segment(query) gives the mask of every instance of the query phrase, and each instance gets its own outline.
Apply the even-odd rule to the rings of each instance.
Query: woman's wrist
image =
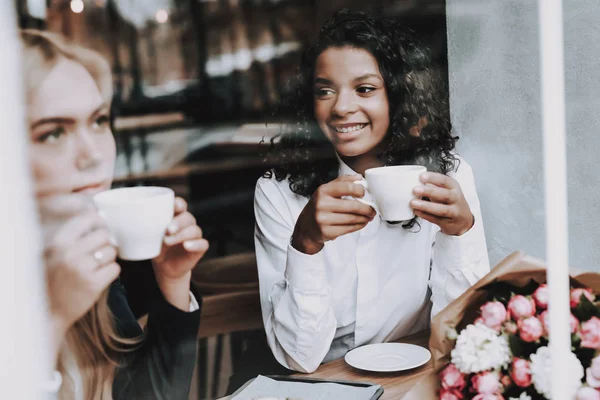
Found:
[[[185,274],[179,277],[171,277],[165,276],[155,269],[155,275],[158,286],[166,301],[180,310],[188,312],[190,305],[190,295],[191,271],[186,272]]]
[[[294,232],[291,242],[292,247],[297,250],[305,254],[313,255],[319,252],[324,246],[324,244],[315,241],[309,238],[305,237],[301,233]]]
[[[51,340],[50,344],[52,347],[52,357],[53,365],[57,364],[60,351],[61,347],[69,328],[69,325],[63,321],[63,319],[56,315],[52,315],[50,320]]]

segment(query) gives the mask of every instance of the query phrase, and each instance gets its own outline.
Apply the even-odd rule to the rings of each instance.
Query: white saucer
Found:
[[[428,362],[431,357],[431,353],[426,349],[420,346],[402,343],[383,343],[362,346],[347,353],[344,360],[352,367],[367,371],[380,372],[386,372],[401,371],[416,368]]]

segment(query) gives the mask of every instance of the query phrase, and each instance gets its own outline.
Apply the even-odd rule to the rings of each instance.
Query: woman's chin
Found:
[[[342,157],[347,157],[349,158],[361,156],[369,151],[366,147],[359,144],[361,143],[345,143],[341,144],[339,143],[335,145],[336,152]]]

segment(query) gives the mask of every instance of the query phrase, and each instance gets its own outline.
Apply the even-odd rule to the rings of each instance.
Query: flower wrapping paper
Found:
[[[533,280],[541,284],[546,282],[546,267],[544,263],[519,251],[511,254],[494,267],[491,271],[434,317],[431,321],[431,334],[429,342],[429,349],[432,355],[433,371],[424,377],[404,396],[402,400],[414,400],[439,399],[438,395],[440,387],[439,374],[450,361],[450,354],[455,346],[455,341],[447,339],[448,330],[455,329],[459,332],[474,321],[478,316],[479,309],[487,300],[486,286],[498,282],[503,282],[523,288]],[[570,276],[571,286],[591,288],[595,293],[600,293],[600,274],[591,272],[577,273]]]

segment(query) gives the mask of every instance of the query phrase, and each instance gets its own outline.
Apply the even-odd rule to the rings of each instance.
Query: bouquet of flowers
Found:
[[[422,399],[459,400],[465,399],[486,400],[534,400],[551,398],[551,355],[548,346],[548,289],[545,283],[545,269],[542,263],[520,253],[515,253],[502,262],[478,283],[434,318],[430,346],[434,361],[434,372],[410,391],[405,399]],[[596,303],[596,294],[600,286],[600,274],[588,273],[571,278],[571,309],[570,326],[572,337],[572,350],[568,365],[563,366],[565,374],[569,374],[571,399],[582,400],[600,400],[600,303]]]

